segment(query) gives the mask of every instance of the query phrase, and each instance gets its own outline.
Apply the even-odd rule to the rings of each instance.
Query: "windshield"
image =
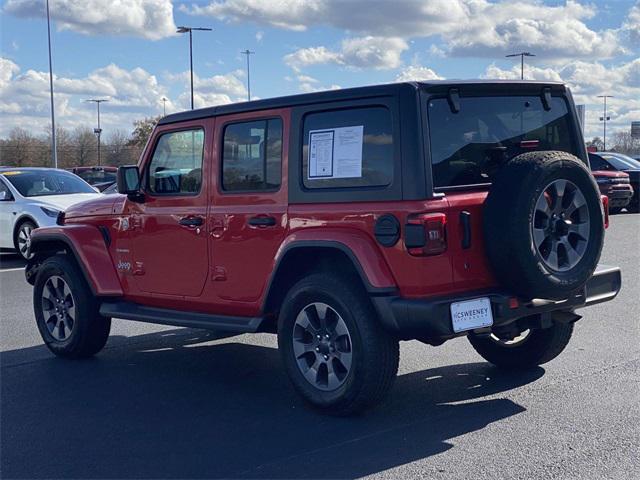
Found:
[[[92,187],[74,174],[60,170],[16,170],[1,173],[19,192],[23,197],[31,197],[53,195],[59,195],[81,193],[96,193]]]
[[[535,150],[560,150],[572,153],[576,151],[573,132],[572,119],[564,99],[559,97],[552,97],[550,110],[545,110],[540,96],[510,96],[506,97],[460,97],[460,111],[453,113],[446,98],[431,99],[428,104],[428,112],[434,183],[435,187],[442,187],[490,183],[492,177],[503,162],[523,152]]]
[[[612,164],[615,168],[619,170],[636,169],[640,169],[640,162],[630,157],[623,154],[615,153],[600,153],[598,154]]]

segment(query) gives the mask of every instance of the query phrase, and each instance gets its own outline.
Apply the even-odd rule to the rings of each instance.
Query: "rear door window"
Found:
[[[460,109],[456,114],[452,111],[446,98],[436,98],[428,101],[428,113],[432,165],[435,188],[490,183],[492,177],[505,161],[525,151],[538,150],[557,150],[575,153],[572,117],[563,98],[552,97],[550,110],[544,110],[540,96],[511,96],[507,97],[460,97]]]
[[[268,119],[230,124],[226,126],[224,132],[222,164],[222,185],[224,191],[273,191],[279,189],[281,182],[282,144],[283,127],[281,118]]]

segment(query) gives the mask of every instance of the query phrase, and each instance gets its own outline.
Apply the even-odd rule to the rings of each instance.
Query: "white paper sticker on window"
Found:
[[[362,178],[362,164],[363,134],[364,126],[355,126],[309,131],[309,138],[308,179],[345,178]]]

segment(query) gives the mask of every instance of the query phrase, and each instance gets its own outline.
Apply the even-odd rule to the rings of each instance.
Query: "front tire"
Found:
[[[335,415],[347,415],[359,413],[379,403],[390,389],[396,377],[399,360],[399,342],[383,329],[369,300],[362,289],[343,279],[325,273],[317,273],[302,279],[292,287],[286,297],[279,317],[278,334],[278,343],[284,365],[289,377],[298,393],[311,405],[327,413]]]
[[[111,319],[103,317],[99,314],[98,303],[89,288],[82,273],[74,262],[62,254],[46,259],[40,268],[35,282],[33,294],[34,310],[37,326],[46,345],[53,354],[68,358],[80,358],[89,357],[99,352],[105,345],[110,332]]]
[[[529,330],[520,339],[502,340],[494,335],[486,336],[469,335],[468,339],[475,351],[486,360],[500,368],[509,369],[529,369],[551,361],[559,355],[567,346],[571,338],[573,330],[573,323],[555,323],[550,328]]]

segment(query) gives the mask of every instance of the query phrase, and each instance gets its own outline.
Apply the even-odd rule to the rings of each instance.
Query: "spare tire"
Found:
[[[582,288],[593,273],[600,257],[604,236],[603,211],[597,184],[584,163],[569,153],[557,151],[526,152],[512,159],[498,171],[492,180],[492,185],[483,209],[483,224],[486,253],[496,278],[504,287],[515,294],[528,298],[563,299]]]

